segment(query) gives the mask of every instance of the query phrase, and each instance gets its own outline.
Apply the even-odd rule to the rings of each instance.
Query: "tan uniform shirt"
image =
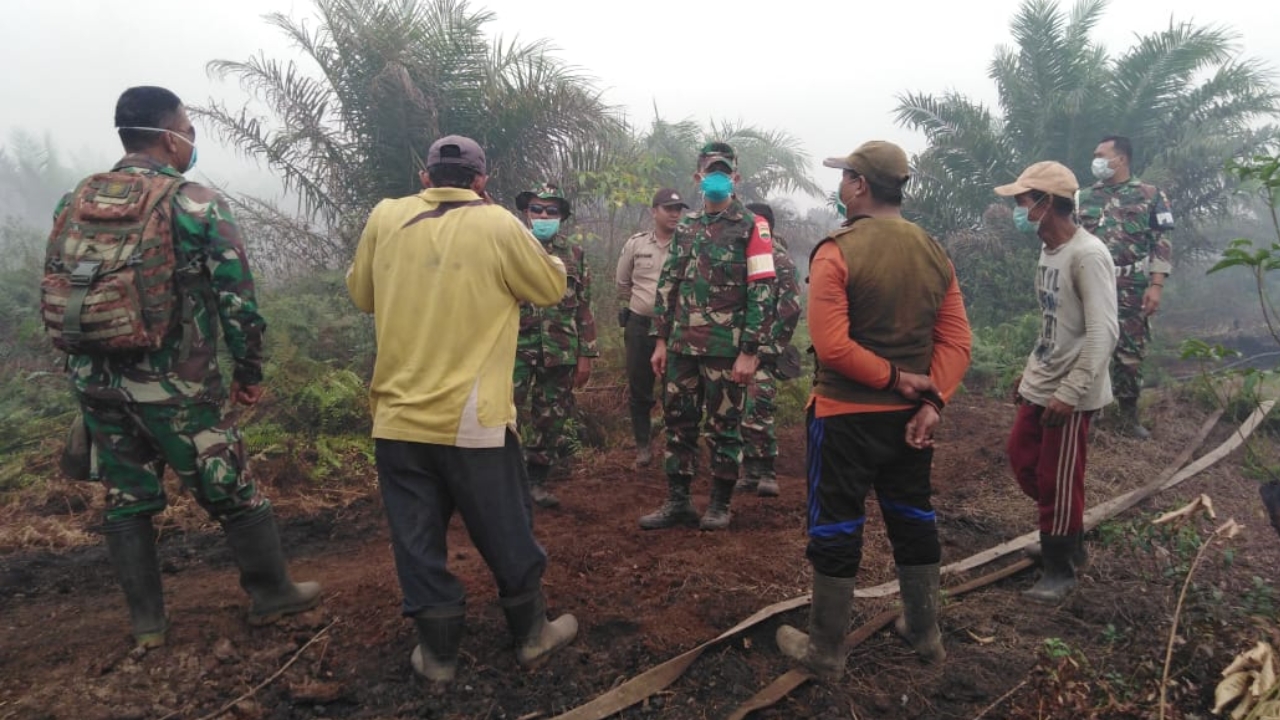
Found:
[[[636,234],[628,239],[623,248],[618,262],[616,275],[619,307],[626,306],[634,313],[647,317],[653,317],[658,282],[672,242],[660,243],[653,231]]]

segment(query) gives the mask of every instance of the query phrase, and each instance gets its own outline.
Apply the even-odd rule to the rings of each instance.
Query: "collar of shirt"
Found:
[[[144,153],[128,153],[115,164],[111,170],[115,171],[137,169],[155,172],[182,179],[182,174],[172,167]]]

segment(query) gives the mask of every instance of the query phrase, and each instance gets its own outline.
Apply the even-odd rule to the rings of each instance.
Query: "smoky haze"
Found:
[[[557,56],[594,78],[606,100],[622,109],[634,126],[645,127],[657,111],[666,120],[736,120],[791,133],[813,160],[813,178],[834,190],[839,174],[819,166],[823,157],[846,153],[865,139],[888,139],[915,153],[925,147],[922,135],[895,126],[892,115],[897,93],[956,91],[992,105],[997,97],[987,71],[997,45],[1010,44],[1009,23],[1018,1],[960,3],[929,0],[908,3],[748,2],[733,4],[660,0],[627,6],[583,0],[531,3],[520,0],[490,0],[470,4],[497,13],[489,33],[527,41],[545,37],[558,48]],[[10,145],[15,129],[48,139],[78,171],[102,166],[120,154],[111,114],[120,90],[136,84],[163,84],[194,106],[214,97],[238,108],[248,97],[235,83],[208,78],[204,66],[212,59],[243,60],[260,51],[272,58],[305,60],[262,15],[275,11],[297,18],[312,16],[314,6],[301,0],[226,0],[211,6],[144,0],[125,5],[88,0],[67,0],[55,3],[9,2],[0,32],[0,98],[0,145]],[[1113,50],[1124,49],[1136,35],[1162,30],[1172,21],[1227,26],[1239,33],[1238,47],[1243,54],[1280,69],[1280,5],[1233,0],[1205,4],[1194,0],[1167,0],[1158,6],[1133,0],[1111,2],[1094,37]],[[269,197],[279,194],[279,185],[268,169],[234,154],[202,127],[200,164],[193,177],[237,192]],[[799,198],[801,205],[817,205],[818,199]]]

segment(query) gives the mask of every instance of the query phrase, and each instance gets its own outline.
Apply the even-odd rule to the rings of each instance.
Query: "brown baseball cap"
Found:
[[[855,172],[877,185],[890,188],[899,188],[910,179],[910,167],[906,153],[898,145],[885,141],[868,141],[861,145],[846,157],[827,158],[822,164],[827,167]]]
[[[690,208],[683,200],[676,190],[669,188],[661,188],[654,196],[652,202],[651,207],[656,207],[674,205],[678,205],[686,209]]]
[[[448,135],[437,140],[430,146],[426,159],[426,164],[428,168],[434,165],[445,164],[455,164],[471,169],[482,175],[486,173],[486,160],[484,150],[473,140],[464,136],[454,135]]]
[[[1053,161],[1040,161],[1026,168],[1013,183],[993,188],[996,195],[1008,197],[1019,195],[1033,190],[1073,200],[1079,189],[1077,178],[1071,170],[1063,164]]]

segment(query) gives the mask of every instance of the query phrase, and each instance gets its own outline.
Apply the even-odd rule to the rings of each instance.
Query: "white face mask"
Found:
[[[198,154],[198,150],[194,142],[181,133],[174,131],[162,128],[134,126],[121,126],[116,129],[158,132],[169,134],[187,143],[192,149],[192,153],[186,167],[179,170],[182,173],[190,172],[196,165]]]
[[[1101,181],[1107,180],[1114,176],[1116,171],[1110,164],[1109,160],[1105,158],[1094,158],[1091,165],[1091,171],[1095,178]]]

